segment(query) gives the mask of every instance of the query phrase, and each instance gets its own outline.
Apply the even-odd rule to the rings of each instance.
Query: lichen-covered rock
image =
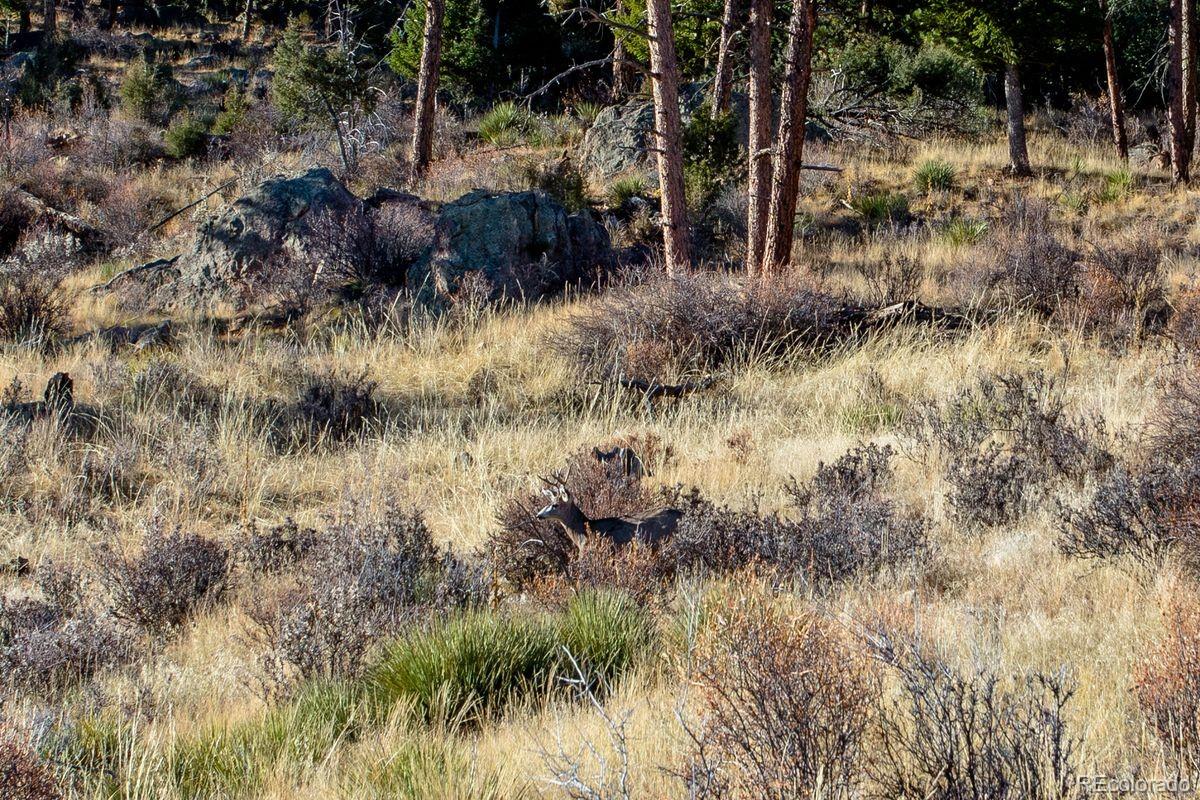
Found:
[[[206,301],[224,301],[238,298],[251,286],[261,270],[274,259],[287,254],[300,255],[309,247],[313,220],[324,215],[347,215],[360,209],[360,201],[326,168],[314,168],[293,177],[274,177],[260,184],[248,194],[236,200],[228,210],[204,223],[198,230],[191,250],[183,254],[174,266],[179,275],[172,288],[175,295]]]
[[[474,292],[481,286],[491,300],[506,298],[536,299],[572,283],[586,282],[612,262],[613,254],[608,232],[585,212],[570,215],[563,206],[541,191],[495,193],[478,189],[443,207],[438,217],[434,244],[428,256],[415,265],[409,279],[410,287],[424,287],[425,293],[439,300],[451,299],[467,288]]]

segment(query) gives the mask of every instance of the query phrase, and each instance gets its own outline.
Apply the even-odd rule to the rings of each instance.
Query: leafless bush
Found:
[[[1180,349],[1189,352],[1200,351],[1200,291],[1192,289],[1182,293],[1174,303],[1174,310],[1168,328],[1168,334]]]
[[[1078,741],[1068,731],[1064,713],[1076,690],[1076,683],[1065,674],[1034,673],[1009,683],[983,667],[966,674],[913,643],[897,650],[887,641],[883,655],[894,668],[899,679],[899,696],[882,711],[878,744],[873,750],[869,768],[876,795],[883,798],[920,797],[936,800],[1055,800],[1068,796],[1075,787]]]
[[[369,647],[427,610],[476,604],[483,600],[480,574],[436,546],[421,514],[392,505],[377,513],[351,511],[317,535],[317,542],[299,559],[297,572],[278,598],[252,609],[253,639],[265,648],[264,665],[272,688],[286,686],[292,676],[353,675],[359,672]]]
[[[61,287],[62,281],[79,262],[80,245],[73,237],[54,234],[44,227],[28,230],[21,238],[14,253],[0,263],[0,340],[46,346],[65,334],[69,320],[69,305]]]
[[[917,517],[903,513],[882,492],[891,479],[891,449],[870,445],[854,449],[829,465],[821,464],[813,478],[805,485],[792,480],[785,488],[800,514],[798,523],[804,535],[786,539],[780,543],[779,560],[793,571],[806,567],[816,579],[839,580],[854,574],[875,572],[885,567],[925,559],[928,549],[924,522]]]
[[[281,452],[290,452],[349,442],[366,434],[380,413],[380,406],[374,395],[377,385],[364,374],[348,376],[333,371],[309,376],[295,400],[273,412],[269,439],[274,447]]]
[[[866,283],[867,291],[867,301],[879,305],[913,299],[917,296],[924,278],[924,268],[920,261],[908,253],[897,249],[887,249],[876,258],[859,263],[856,267]]]
[[[60,784],[50,767],[37,755],[26,741],[15,732],[5,726],[0,728],[0,795],[11,800],[60,800],[64,795]]]
[[[814,581],[834,581],[925,558],[928,548],[924,522],[900,512],[881,490],[891,478],[890,449],[872,446],[854,449],[830,465],[821,464],[813,478],[805,484],[792,480],[785,487],[797,512],[796,519],[785,519],[776,514],[764,515],[753,509],[739,511],[715,505],[694,493],[688,497],[681,523],[664,554],[678,570],[726,573],[752,566],[789,575],[803,575]]]
[[[1144,334],[1162,331],[1169,317],[1162,259],[1163,243],[1161,234],[1151,229],[1139,229],[1121,241],[1107,246],[1093,246],[1091,256],[1085,260],[1080,279],[1080,294],[1074,306],[1085,328],[1113,338],[1136,339]]]
[[[107,545],[101,547],[98,560],[100,575],[111,597],[113,614],[156,634],[168,633],[181,627],[202,604],[220,599],[227,588],[230,568],[230,554],[227,547],[211,539],[177,530],[166,532],[156,523],[146,535],[139,552],[132,554],[121,553]]]
[[[1135,667],[1135,694],[1142,712],[1176,764],[1180,774],[1195,774],[1200,768],[1200,604],[1192,591],[1179,591],[1166,610],[1166,632],[1159,644],[1143,657]]]
[[[565,575],[577,550],[556,521],[536,519],[537,511],[545,505],[545,498],[539,493],[510,498],[499,514],[500,529],[492,534],[483,549],[487,560],[497,576],[514,588],[525,588],[538,579]],[[571,456],[561,474],[563,482],[584,513],[592,518],[638,514],[663,506],[664,497],[644,485],[640,475],[628,473],[618,461],[602,461],[595,458],[590,449],[583,449]],[[646,458],[651,459],[652,440],[640,440],[632,446]]]
[[[408,202],[385,202],[373,213],[376,257],[379,263],[378,272],[389,277],[386,282],[394,284],[405,284],[409,270],[433,242],[434,234],[433,215],[419,204]]]
[[[909,440],[925,451],[937,451],[945,460],[945,476],[950,485],[949,500],[960,520],[992,525],[1010,521],[1027,510],[1045,486],[1064,479],[1081,482],[1090,474],[1108,470],[1114,460],[1103,444],[1105,429],[1102,421],[1068,414],[1062,389],[1056,380],[1038,371],[1027,375],[1012,374],[983,378],[975,388],[969,388],[942,404],[928,403],[916,408],[904,426]]]
[[[717,273],[695,273],[676,276],[653,276],[641,285],[611,292],[570,320],[566,330],[553,346],[573,361],[581,373],[601,377],[622,374],[629,378],[664,381],[689,371],[710,371],[735,361],[762,355],[805,350],[830,343],[845,332],[831,330],[834,317],[841,307],[831,298],[815,291],[796,278],[782,277],[767,281],[744,282]]]
[[[1184,361],[1168,373],[1160,385],[1155,406],[1149,415],[1146,431],[1146,441],[1151,461],[1186,461],[1200,457],[1200,364]]]
[[[313,550],[319,543],[319,537],[315,529],[300,526],[289,516],[284,522],[262,529],[253,521],[243,529],[236,549],[242,563],[252,572],[258,574],[275,573],[298,562]]]
[[[850,640],[839,627],[809,611],[793,614],[743,600],[717,627],[701,658],[696,679],[707,715],[703,738],[707,796],[786,798],[848,798],[860,796],[864,774],[863,759],[882,688],[877,668],[862,646]],[[712,791],[713,774],[726,786],[714,795]]]
[[[1018,198],[1008,210],[992,240],[994,254],[991,263],[978,278],[982,285],[978,288],[1006,305],[1030,309],[1044,315],[1052,315],[1066,302],[1076,297],[1079,291],[1079,253],[1058,235],[1049,204],[1044,201]]]
[[[77,572],[46,562],[39,565],[36,572],[40,596],[0,599],[0,659],[4,684],[45,694],[58,692],[106,667],[121,663],[132,655],[130,644],[111,622],[84,605],[80,589],[81,579]]]
[[[1093,559],[1128,558],[1145,567],[1154,567],[1167,552],[1180,548],[1185,558],[1192,559],[1200,556],[1200,460],[1182,463],[1158,462],[1139,472],[1132,472],[1124,466],[1115,467],[1097,486],[1088,502],[1079,509],[1064,508],[1062,512],[1065,528],[1059,543],[1060,549],[1070,556]]]

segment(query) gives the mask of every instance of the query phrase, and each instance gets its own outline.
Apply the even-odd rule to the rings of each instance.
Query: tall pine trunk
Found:
[[[733,51],[732,45],[741,12],[742,0],[725,0],[720,32],[718,58],[714,80],[712,105],[715,113],[722,114],[729,110],[732,98]]]
[[[764,260],[768,269],[775,270],[787,265],[790,260],[793,243],[798,190],[807,117],[807,98],[811,77],[812,40],[817,18],[815,0],[793,0],[785,63],[785,76],[781,103],[779,131],[775,151],[775,161],[772,176],[766,247]]]
[[[679,77],[669,0],[647,0],[650,65],[654,103],[656,142],[666,269],[669,274],[685,269],[689,261],[689,240],[682,158],[682,129],[678,88]]]
[[[1113,140],[1119,156],[1123,161],[1128,159],[1128,142],[1125,124],[1125,112],[1117,72],[1116,55],[1111,13],[1107,0],[1100,0],[1100,7],[1103,18],[1103,46]]]
[[[747,271],[758,272],[762,266],[766,238],[771,172],[772,95],[770,27],[772,19],[772,0],[751,0],[749,50],[749,86],[748,91],[749,113],[748,170]]]
[[[418,86],[411,157],[411,178],[415,182],[423,175],[432,159],[433,132],[436,110],[436,96],[439,80],[442,34],[445,0],[426,0],[425,9],[426,14],[421,58],[418,79]]]
[[[1007,133],[1009,146],[1010,170],[1015,176],[1028,176],[1032,174],[1029,160],[1025,127],[1023,94],[1018,66],[1014,63],[1005,64],[1004,80],[1007,120]]]
[[[30,10],[27,4],[22,4],[19,10],[19,14],[18,29],[21,34],[29,33],[32,27]]]
[[[1190,166],[1196,131],[1196,55],[1195,0],[1171,0],[1168,34],[1168,120],[1171,134],[1170,143],[1173,181],[1178,184],[1190,180]]]
[[[46,33],[53,35],[57,30],[57,0],[44,0],[43,9],[44,17],[43,28]]]

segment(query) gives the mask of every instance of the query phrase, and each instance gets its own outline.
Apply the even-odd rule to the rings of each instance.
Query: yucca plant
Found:
[[[913,180],[915,188],[919,193],[943,192],[952,190],[956,186],[957,174],[955,168],[947,162],[937,159],[923,161],[914,172]]]
[[[496,146],[508,146],[517,143],[530,133],[533,126],[532,115],[525,109],[510,101],[505,101],[497,104],[480,118],[478,129],[480,139],[489,144]]]

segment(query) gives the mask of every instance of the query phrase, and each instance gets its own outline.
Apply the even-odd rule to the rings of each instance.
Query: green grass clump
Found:
[[[617,178],[609,185],[605,193],[605,198],[608,205],[613,208],[620,208],[633,199],[647,196],[650,189],[648,181],[643,175],[634,174]]]
[[[478,129],[479,137],[485,142],[494,146],[509,146],[517,143],[529,135],[533,128],[533,120],[530,112],[511,101],[505,101],[497,104],[480,118]]]
[[[955,217],[943,225],[940,233],[942,240],[955,247],[969,246],[978,243],[987,233],[989,228],[987,222],[983,220],[975,220],[962,217]]]
[[[356,738],[361,732],[366,715],[356,687],[351,683],[323,682],[309,685],[291,700],[257,719],[233,725],[213,728],[199,735],[181,738],[168,753],[168,772],[180,796],[195,798],[224,798],[253,796],[259,792],[268,775],[280,769],[298,779],[322,762],[344,740]]]
[[[599,593],[578,595],[560,615],[502,615],[477,610],[395,641],[386,651],[369,679],[372,700],[381,710],[406,702],[426,718],[473,722],[500,713],[507,705],[522,698],[551,693],[561,686],[559,677],[575,675],[568,654],[599,684],[613,680],[626,671],[648,647],[652,639],[649,621],[644,611],[625,595]]]
[[[1133,185],[1133,174],[1128,168],[1121,168],[1104,175],[1103,183],[1096,195],[1097,202],[1101,204],[1113,203],[1128,197],[1132,191]]]
[[[576,116],[585,128],[591,127],[604,108],[604,104],[588,101],[582,101],[575,104],[573,109]]]
[[[957,176],[955,168],[947,162],[937,159],[923,161],[914,172],[913,180],[916,190],[921,193],[944,192],[952,190],[956,186]]]
[[[903,222],[909,217],[909,204],[907,198],[902,194],[887,192],[877,192],[854,196],[847,203],[851,210],[869,227],[874,227],[887,223]]]

